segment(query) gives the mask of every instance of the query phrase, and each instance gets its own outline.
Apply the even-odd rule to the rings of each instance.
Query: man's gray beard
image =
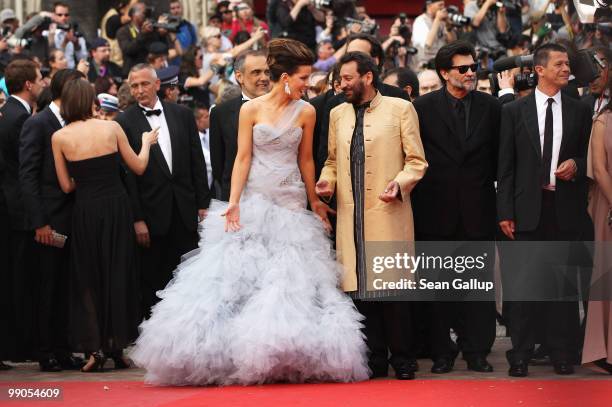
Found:
[[[475,78],[474,81],[470,84],[472,85],[467,85],[463,82],[457,80],[453,78],[449,78],[449,82],[456,88],[465,90],[469,92],[470,92],[476,89],[477,80]]]

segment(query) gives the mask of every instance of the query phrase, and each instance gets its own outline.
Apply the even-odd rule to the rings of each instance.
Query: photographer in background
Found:
[[[385,62],[385,68],[390,69],[408,67],[418,69],[418,63],[416,55],[419,51],[415,48],[410,46],[411,42],[412,33],[407,21],[407,15],[401,12],[394,22],[390,29],[389,37],[381,44],[386,55]]]
[[[499,40],[501,34],[509,34],[509,26],[506,19],[506,7],[498,7],[498,0],[471,0],[465,5],[464,16],[471,18],[471,24],[474,29],[476,38],[476,45],[483,49],[487,50],[489,55],[495,60],[499,55],[505,54],[505,48]]]
[[[314,51],[316,48],[316,24],[325,22],[325,12],[316,8],[311,0],[281,0],[276,10],[276,20],[287,37],[301,42],[305,44]]]
[[[232,23],[232,28],[230,38],[232,42],[236,43],[235,38],[238,32],[245,31],[251,34],[257,29],[260,28],[264,30],[266,34],[270,31],[268,25],[264,22],[255,17],[251,6],[247,2],[242,2],[235,7],[234,17]]]
[[[180,0],[171,0],[169,4],[170,12],[172,16],[180,21],[176,34],[176,37],[180,43],[182,49],[188,49],[189,47],[197,45],[198,41],[197,34],[196,30],[193,24],[183,18],[183,9],[182,4]]]
[[[131,20],[130,23],[123,26],[117,31],[117,39],[123,55],[124,64],[123,65],[123,76],[126,77],[132,67],[140,63],[145,63],[149,52],[148,49],[151,43],[159,41],[159,36],[155,30],[151,18],[152,9],[146,7],[144,2],[137,2],[129,9],[128,14]]]
[[[86,40],[78,30],[78,24],[70,22],[70,10],[67,4],[57,1],[54,5],[54,14],[58,17],[54,39],[55,48],[60,49],[64,52],[67,62],[68,69],[74,69],[80,60],[88,60]]]
[[[412,41],[413,46],[417,48],[418,52],[416,55],[416,66],[421,67],[425,65],[434,58],[440,48],[445,45],[457,39],[456,33],[449,24],[448,16],[448,12],[445,7],[445,2],[442,0],[425,0],[425,12],[416,18],[413,24]]]

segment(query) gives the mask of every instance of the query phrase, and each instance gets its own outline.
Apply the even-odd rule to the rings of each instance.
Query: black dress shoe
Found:
[[[399,368],[395,370],[395,377],[399,380],[411,380],[415,379],[415,371],[411,369],[408,367],[402,367],[404,368]]]
[[[484,356],[475,357],[467,360],[467,366],[468,370],[479,372],[484,372],[488,373],[493,372],[493,368],[491,364],[487,360]]]
[[[370,374],[370,379],[385,377],[388,377],[388,366],[382,367],[384,366],[369,364]]]
[[[528,374],[528,365],[525,361],[520,361],[515,363],[511,363],[508,373],[509,376],[514,377],[526,377]]]
[[[4,371],[8,370],[13,369],[13,366],[8,365],[1,361],[0,362],[0,371]]]
[[[435,360],[431,369],[431,372],[437,374],[443,374],[451,372],[454,366],[454,359],[440,358],[439,358]]]
[[[419,366],[417,360],[410,360],[410,361],[406,363],[406,368],[413,371],[414,372],[418,372],[419,370]]]
[[[60,359],[59,362],[63,370],[80,370],[85,364],[85,362],[83,358],[76,356],[74,356],[70,355],[70,356]]]
[[[564,361],[554,362],[554,370],[556,374],[561,375],[569,375],[574,374],[574,369],[572,364],[568,362]]]
[[[62,371],[62,367],[58,360],[54,358],[51,358],[47,359],[43,359],[39,361],[40,370],[44,372],[58,372]]]

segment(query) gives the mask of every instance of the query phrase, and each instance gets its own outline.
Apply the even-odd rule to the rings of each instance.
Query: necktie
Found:
[[[145,109],[141,109],[146,116],[148,117],[153,115],[158,116],[162,113],[162,110],[160,109],[149,110]]]
[[[462,100],[458,100],[456,104],[456,111],[459,124],[459,131],[462,137],[465,138],[466,136],[466,115],[465,106]]]
[[[555,100],[552,98],[547,99],[548,105],[546,111],[545,121],[543,155],[542,153],[543,162],[542,185],[545,186],[550,184],[550,176],[552,156],[553,138],[553,119],[552,104]]]

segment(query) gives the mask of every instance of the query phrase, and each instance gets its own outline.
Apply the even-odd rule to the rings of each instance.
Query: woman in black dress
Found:
[[[116,122],[92,119],[95,94],[91,85],[84,78],[67,82],[62,93],[61,115],[68,124],[52,136],[52,145],[58,179],[63,192],[76,191],[76,202],[73,213],[72,226],[71,258],[70,339],[76,350],[85,352],[90,358],[81,371],[88,372],[101,370],[104,363],[103,352],[112,356],[115,361],[115,367],[127,367],[121,351],[137,336],[137,327],[140,321],[138,296],[135,237],[133,227],[133,219],[128,196],[121,179],[120,158],[134,172],[140,175],[145,171],[149,158],[150,145],[156,143],[158,128],[142,135],[142,150],[137,156],[129,145],[126,135]]]

